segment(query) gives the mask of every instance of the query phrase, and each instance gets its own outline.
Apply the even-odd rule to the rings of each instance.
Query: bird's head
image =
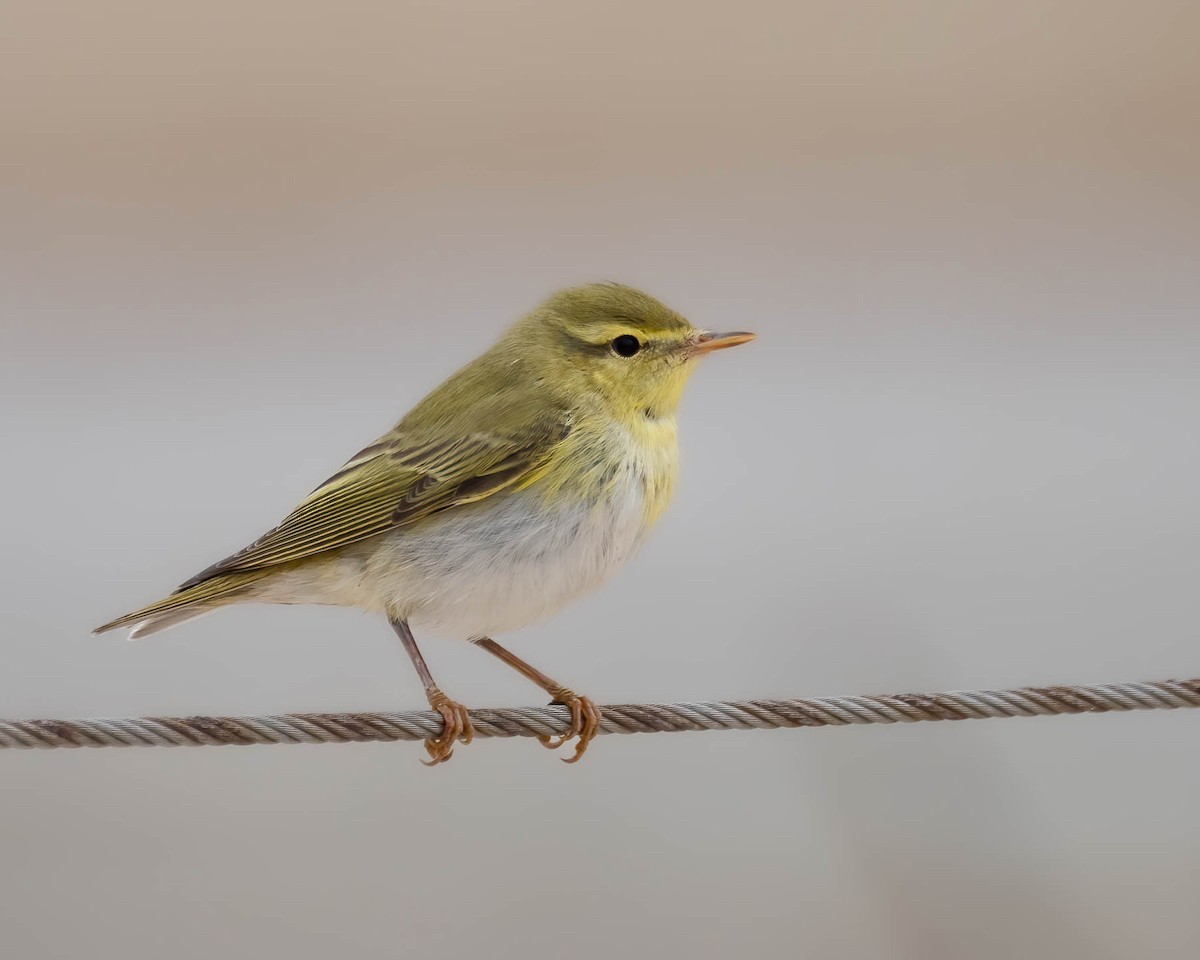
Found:
[[[532,369],[550,385],[568,391],[587,391],[595,395],[619,417],[647,416],[653,418],[674,415],[685,384],[701,356],[755,339],[751,333],[714,333],[697,328],[657,300],[631,287],[610,283],[599,283],[562,290],[513,326],[505,340],[510,350],[525,350]]]

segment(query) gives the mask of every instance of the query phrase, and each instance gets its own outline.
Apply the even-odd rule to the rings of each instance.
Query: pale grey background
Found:
[[[682,415],[685,472],[677,503],[639,558],[615,583],[551,623],[507,639],[539,666],[602,701],[792,696],[1196,675],[1200,365],[1197,7],[1194,3],[737,3],[281,4],[6,3],[0,42],[0,429],[4,444],[0,715],[22,716],[418,708],[420,688],[384,624],[343,610],[234,610],[137,645],[87,632],[246,542],[543,294],[564,284],[606,277],[643,285],[705,326],[757,329],[758,344],[711,360],[695,379]],[[1199,716],[1168,713],[979,724],[602,740],[575,769],[529,742],[479,743],[436,772],[420,768],[414,745],[0,755],[0,941],[8,958],[483,957],[654,955],[949,958],[1193,956],[1200,930]],[[428,656],[448,691],[479,706],[539,702],[522,680],[465,646],[429,643]]]

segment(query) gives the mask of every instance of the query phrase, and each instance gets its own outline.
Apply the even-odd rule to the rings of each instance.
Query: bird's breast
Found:
[[[606,419],[582,422],[564,441],[562,450],[534,486],[549,501],[577,498],[603,509],[614,503],[637,502],[640,508],[642,529],[648,529],[660,517],[672,498],[678,473],[677,429],[674,418],[652,418],[639,415],[628,422]]]
[[[500,494],[465,509],[447,511],[412,529],[387,535],[369,557],[364,574],[389,611],[446,634],[469,637],[504,633],[549,616],[576,597],[601,585],[629,560],[672,495],[677,463],[673,424],[636,431],[612,424],[604,431],[583,431],[583,442],[562,450],[536,482],[521,490]]]

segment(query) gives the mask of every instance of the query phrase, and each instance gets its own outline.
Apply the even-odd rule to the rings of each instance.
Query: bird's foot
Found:
[[[467,708],[457,702],[450,700],[438,687],[432,687],[426,692],[431,707],[443,717],[443,730],[439,737],[426,739],[423,744],[432,759],[421,762],[428,766],[434,766],[449,760],[453,754],[453,747],[457,741],[467,745],[472,741],[474,733],[472,724]]]
[[[553,703],[567,706],[571,714],[570,726],[565,733],[559,736],[542,736],[538,738],[542,745],[550,749],[557,749],[573,739],[578,737],[573,756],[563,760],[567,763],[575,763],[581,758],[596,735],[602,715],[601,711],[590,698],[579,696],[567,688],[558,688],[550,691],[554,698]]]

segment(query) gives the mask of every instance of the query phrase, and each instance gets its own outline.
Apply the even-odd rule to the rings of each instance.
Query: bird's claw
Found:
[[[568,706],[571,715],[570,724],[566,732],[558,736],[545,735],[538,738],[542,745],[550,749],[557,749],[572,739],[577,738],[574,755],[569,758],[563,758],[564,763],[575,763],[581,758],[596,735],[602,715],[601,711],[590,698],[579,696],[566,689],[554,692],[555,698],[554,703]]]
[[[451,759],[456,741],[467,745],[472,741],[474,734],[472,723],[467,708],[449,698],[436,687],[428,693],[429,705],[443,717],[443,728],[440,737],[426,739],[423,744],[432,759],[421,761],[425,766],[435,766]]]

